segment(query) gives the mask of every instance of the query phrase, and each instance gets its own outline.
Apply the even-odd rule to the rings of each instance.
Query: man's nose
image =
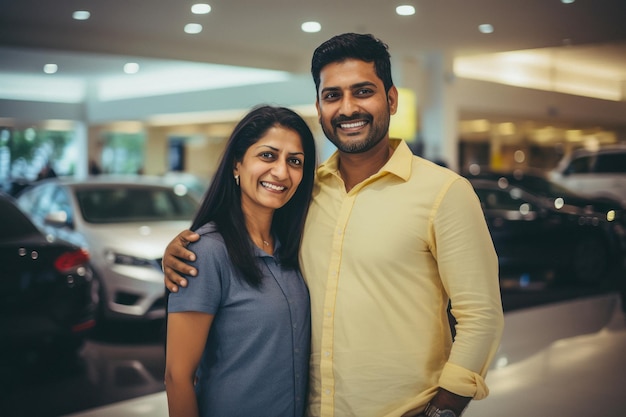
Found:
[[[358,112],[358,108],[357,104],[355,100],[352,96],[348,95],[344,95],[341,100],[340,107],[340,114],[347,116],[352,116],[353,114]]]

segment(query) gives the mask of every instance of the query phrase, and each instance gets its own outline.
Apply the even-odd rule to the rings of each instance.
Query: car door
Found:
[[[502,189],[494,187],[491,188],[475,188],[482,205],[486,220],[494,242],[501,266],[521,268],[542,266],[548,266],[562,257],[562,243],[561,231],[564,225],[563,216],[546,208],[546,202],[541,198],[528,193],[516,187],[509,187]]]

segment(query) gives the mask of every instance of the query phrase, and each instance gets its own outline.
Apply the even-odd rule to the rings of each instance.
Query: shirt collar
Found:
[[[394,152],[390,159],[386,163],[379,171],[377,175],[381,175],[385,173],[389,173],[397,176],[405,181],[409,179],[411,172],[412,160],[413,154],[405,141],[400,139],[390,139],[389,143]],[[338,168],[339,158],[338,151],[335,151],[327,160],[318,167],[317,171],[317,175],[319,179],[331,175],[339,176]]]

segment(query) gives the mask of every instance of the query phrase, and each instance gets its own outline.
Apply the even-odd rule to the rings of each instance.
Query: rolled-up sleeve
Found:
[[[499,346],[504,324],[499,283],[497,256],[484,217],[479,201],[471,185],[467,180],[460,178],[452,183],[443,197],[436,213],[433,229],[438,266],[443,285],[451,301],[451,312],[456,321],[456,334],[449,358],[440,377],[440,386],[459,395],[480,399],[486,397],[488,393],[484,378]]]

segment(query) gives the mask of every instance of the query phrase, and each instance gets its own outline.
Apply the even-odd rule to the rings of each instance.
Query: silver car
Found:
[[[577,193],[597,198],[608,198],[619,200],[622,206],[626,208],[626,146],[622,145],[604,146],[597,150],[578,149],[571,154],[564,157],[555,169],[548,173],[551,180]]]
[[[154,319],[164,317],[165,311],[163,275],[161,268],[161,257],[168,242],[180,231],[190,226],[190,222],[199,206],[199,200],[182,184],[166,186],[159,179],[140,176],[126,178],[99,176],[85,180],[53,179],[38,182],[22,192],[17,199],[19,206],[32,217],[33,222],[46,233],[53,235],[88,249],[91,255],[94,268],[101,285],[101,311],[104,319]]]

